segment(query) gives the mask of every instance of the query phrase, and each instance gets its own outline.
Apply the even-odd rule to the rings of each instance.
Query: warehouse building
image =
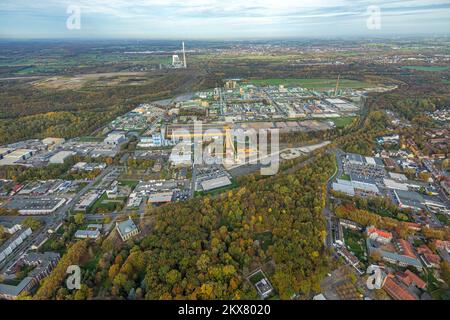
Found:
[[[64,204],[66,200],[63,198],[18,198],[11,201],[4,206],[5,208],[18,210],[20,214],[25,215],[45,215],[54,213],[56,210]]]
[[[112,133],[113,134],[109,134],[104,140],[104,143],[108,145],[118,146],[119,145],[126,141],[126,137],[124,134]]]
[[[394,190],[394,195],[399,207],[403,209],[407,209],[407,208],[419,211],[425,208],[426,207],[422,204],[424,203],[424,199],[419,193],[415,192],[399,190]]]
[[[3,158],[0,158],[0,166],[5,165],[14,165],[18,163],[20,161],[26,160],[33,156],[35,152],[35,150],[27,149],[18,149],[6,154],[6,151],[3,151]]]
[[[49,159],[49,163],[54,164],[63,164],[67,158],[71,157],[71,156],[75,155],[75,152],[69,151],[60,151],[54,155]]]
[[[208,191],[219,188],[227,186],[233,184],[227,176],[222,176],[213,179],[207,180],[201,182],[201,185],[204,191]]]
[[[65,139],[61,138],[53,138],[49,137],[51,138],[46,138],[42,140],[42,142],[49,150],[53,149],[58,146],[59,146],[65,142]]]
[[[160,192],[149,195],[148,199],[148,203],[155,204],[167,203],[172,201],[174,191],[168,191],[166,192]]]
[[[11,149],[4,148],[0,148],[0,160],[4,158],[5,156],[11,152]]]

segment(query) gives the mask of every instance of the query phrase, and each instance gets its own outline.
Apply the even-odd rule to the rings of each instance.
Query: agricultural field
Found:
[[[151,78],[147,77],[147,73],[143,72],[117,72],[115,73],[109,73],[87,74],[79,75],[71,77],[67,76],[58,76],[36,81],[33,83],[34,87],[41,89],[65,90],[70,89],[95,88],[102,87],[111,87],[125,85],[139,85],[151,83]]]
[[[447,71],[450,67],[450,66],[403,66],[402,69],[418,71],[437,72],[443,71]]]

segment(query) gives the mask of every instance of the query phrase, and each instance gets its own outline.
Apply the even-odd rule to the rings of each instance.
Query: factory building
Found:
[[[76,154],[75,152],[69,151],[60,151],[54,155],[49,159],[49,163],[52,164],[63,164],[67,158],[68,158]]]
[[[4,207],[8,209],[14,209],[18,210],[20,214],[25,215],[45,215],[53,213],[67,201],[63,198],[17,198],[19,199],[14,199],[5,205]]]
[[[117,146],[125,142],[126,140],[126,136],[123,134],[111,133],[113,134],[109,134],[104,140],[104,143],[108,145]]]
[[[0,166],[5,165],[14,165],[18,163],[20,161],[26,160],[33,156],[35,152],[35,150],[27,149],[17,149],[11,152],[10,153],[8,149],[2,149],[0,150],[2,154],[1,156],[0,154]]]

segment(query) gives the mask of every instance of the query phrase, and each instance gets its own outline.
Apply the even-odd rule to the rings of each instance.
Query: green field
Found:
[[[127,186],[131,188],[132,189],[134,189],[139,183],[139,181],[137,180],[120,180],[119,183],[120,186]]]
[[[249,278],[250,282],[254,285],[266,277],[264,275],[261,271],[259,271],[253,275]]]
[[[402,69],[420,71],[425,71],[434,72],[445,71],[449,69],[450,67],[448,66],[403,66]]]
[[[351,124],[355,118],[356,117],[342,117],[338,118],[334,118],[330,120],[333,122],[334,122],[337,128],[343,128]]]
[[[106,191],[93,205],[87,212],[91,213],[112,212],[116,210],[117,206],[123,204],[124,200],[123,198],[119,197],[115,199],[109,200]]]
[[[367,261],[367,259],[365,255],[366,253],[365,242],[363,237],[361,233],[356,231],[350,230],[346,228],[344,228],[344,239],[345,243],[350,251],[361,261]]]
[[[250,80],[249,83],[258,86],[274,86],[283,85],[287,87],[301,87],[309,89],[334,89],[336,85],[337,79],[333,79],[313,78],[314,79],[296,78],[280,79],[272,78],[274,79],[254,80]],[[339,88],[351,88],[356,89],[361,88],[370,87],[371,85],[365,82],[355,80],[341,79],[339,83]]]

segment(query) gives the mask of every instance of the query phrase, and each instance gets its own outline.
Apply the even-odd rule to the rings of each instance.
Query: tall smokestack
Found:
[[[186,58],[185,49],[185,45],[183,40],[182,44],[183,58],[184,67],[186,70],[187,66]]]

